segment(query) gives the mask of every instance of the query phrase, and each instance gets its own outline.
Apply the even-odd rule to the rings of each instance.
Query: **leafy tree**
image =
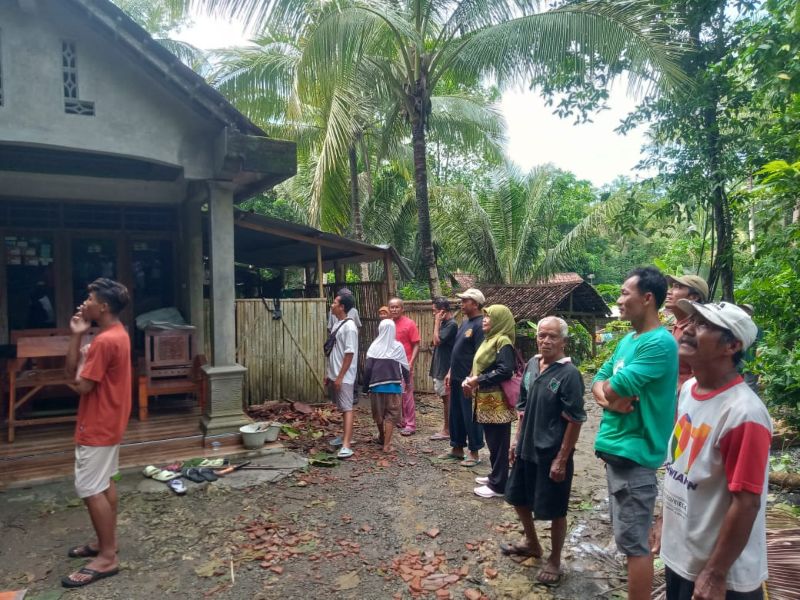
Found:
[[[370,82],[367,88],[358,88],[387,106],[386,113],[404,119],[410,129],[413,154],[415,193],[420,245],[431,295],[440,295],[440,285],[430,223],[428,184],[428,128],[431,123],[433,93],[443,79],[472,81],[481,77],[494,77],[503,85],[539,73],[544,65],[563,64],[577,46],[588,61],[597,55],[613,65],[622,64],[629,68],[635,85],[646,81],[659,83],[680,77],[663,35],[651,26],[651,4],[634,0],[623,3],[600,1],[570,3],[556,9],[536,12],[536,2],[489,0],[386,2],[379,0],[347,2],[312,3],[294,0],[218,0],[213,3],[200,1],[220,14],[235,16],[262,30],[301,31],[314,19],[318,33],[307,49],[305,69],[323,85],[346,78],[353,82]],[[369,77],[359,77],[357,73],[369,73]]]

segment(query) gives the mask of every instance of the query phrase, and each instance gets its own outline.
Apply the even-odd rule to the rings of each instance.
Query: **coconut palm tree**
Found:
[[[211,80],[238,108],[272,135],[296,141],[298,145],[298,172],[313,172],[308,194],[309,220],[311,224],[341,233],[351,233],[356,239],[365,240],[361,216],[362,186],[370,194],[372,186],[371,166],[385,159],[403,163],[410,157],[402,114],[395,105],[378,97],[362,93],[382,74],[366,67],[347,73],[335,74],[334,78],[321,85],[319,77],[308,77],[304,70],[305,49],[316,43],[316,26],[290,34],[270,33],[256,38],[249,46],[226,49],[217,53],[218,67]],[[444,90],[431,98],[432,108],[429,124],[432,139],[458,145],[462,149],[476,151],[499,160],[503,138],[503,123],[499,114],[483,96],[468,89]]]
[[[533,0],[330,0],[192,0],[218,14],[239,18],[257,29],[304,30],[313,23],[316,34],[305,50],[303,70],[323,88],[365,69],[381,77],[369,79],[352,77],[352,81],[370,81],[370,86],[359,90],[394,105],[397,113],[405,118],[413,149],[415,189],[420,243],[431,295],[439,295],[440,287],[430,223],[427,160],[427,133],[430,122],[433,94],[443,77],[458,81],[492,77],[502,86],[522,82],[551,69],[562,70],[571,59],[580,78],[598,56],[615,73],[621,65],[627,70],[634,88],[643,84],[662,85],[681,80],[681,74],[663,32],[651,19],[654,14],[651,2],[639,0],[616,2],[601,0],[569,2],[551,10],[538,10],[540,3]]]

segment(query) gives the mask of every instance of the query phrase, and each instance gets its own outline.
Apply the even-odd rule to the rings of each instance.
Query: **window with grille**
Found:
[[[62,41],[62,48],[63,90],[64,91],[65,113],[72,114],[92,116],[95,114],[94,101],[81,100],[79,96],[77,62],[76,46],[74,42],[66,41]]]

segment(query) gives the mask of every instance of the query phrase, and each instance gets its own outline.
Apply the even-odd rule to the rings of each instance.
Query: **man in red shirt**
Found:
[[[672,331],[673,336],[678,344],[689,321],[689,315],[684,312],[679,305],[678,301],[682,299],[703,303],[708,302],[709,289],[705,280],[696,275],[686,275],[682,276],[666,276],[669,285],[665,301],[664,308],[672,313],[675,319]],[[685,358],[679,357],[678,389],[679,393],[684,382],[692,377],[692,369]]]
[[[126,428],[131,408],[131,373],[130,340],[126,330],[119,319],[120,312],[129,302],[128,290],[122,284],[106,278],[99,278],[87,286],[89,294],[70,321],[71,339],[66,361],[67,371],[75,376],[74,388],[81,394],[75,434],[75,485],[78,496],[83,499],[88,509],[97,537],[95,542],[72,548],[68,553],[69,557],[92,558],[83,568],[63,578],[62,585],[69,588],[85,586],[98,580],[117,574],[119,567],[117,555],[116,524],[118,497],[113,477],[118,471],[119,446]],[[101,330],[87,349],[81,349],[81,338],[88,330],[95,321]]]
[[[402,413],[400,435],[407,436],[416,433],[415,407],[413,377],[414,364],[418,354],[420,339],[419,331],[415,322],[404,315],[404,305],[402,299],[394,297],[390,300],[388,305],[390,314],[395,323],[396,331],[396,340],[403,345],[408,361],[411,374],[409,381],[405,386],[402,395]]]

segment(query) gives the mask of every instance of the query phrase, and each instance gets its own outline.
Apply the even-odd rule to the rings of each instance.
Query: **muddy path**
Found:
[[[83,563],[65,556],[67,547],[87,541],[90,530],[85,510],[73,495],[70,482],[0,493],[2,548],[0,552],[0,590],[29,588],[29,597],[50,600],[57,598],[129,599],[146,598],[332,598],[351,599],[436,598],[585,599],[624,596],[623,564],[613,557],[603,471],[590,449],[600,416],[594,403],[587,401],[589,419],[582,432],[578,449],[565,556],[566,578],[557,589],[534,584],[539,565],[533,558],[519,563],[499,554],[498,543],[522,538],[513,510],[500,499],[483,500],[473,494],[474,477],[487,473],[488,453],[474,470],[438,462],[435,457],[446,450],[447,442],[427,439],[440,425],[441,409],[434,396],[418,396],[418,434],[396,440],[397,454],[387,458],[369,441],[374,433],[367,405],[357,406],[355,457],[334,468],[309,468],[279,481],[237,490],[212,484],[183,497],[137,491],[138,474],[123,477],[119,522],[121,574],[78,591],[61,591],[60,578]],[[549,522],[537,526],[546,552],[549,545]]]

